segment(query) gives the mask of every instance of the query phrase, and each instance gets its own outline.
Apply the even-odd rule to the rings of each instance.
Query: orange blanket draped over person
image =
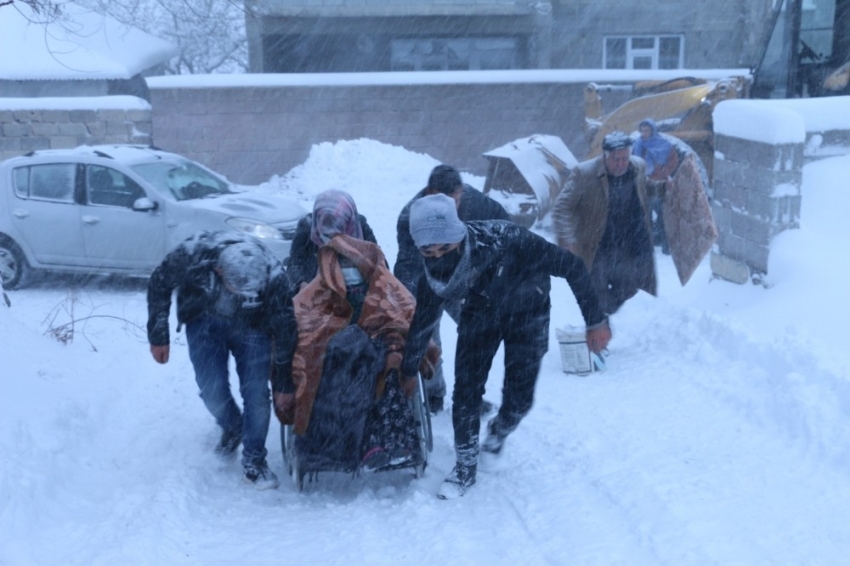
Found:
[[[293,380],[296,388],[294,420],[294,434],[304,434],[307,429],[323,369],[324,356],[329,340],[338,332],[350,324],[354,310],[346,297],[346,285],[338,258],[343,255],[358,268],[368,286],[360,317],[356,322],[371,339],[380,339],[386,347],[384,367],[377,378],[376,398],[382,394],[387,374],[392,370],[400,368],[408,330],[415,308],[415,299],[389,270],[383,252],[376,244],[342,234],[335,237],[318,251],[318,271],[316,277],[294,297],[293,302],[298,331],[298,340],[292,363]]]

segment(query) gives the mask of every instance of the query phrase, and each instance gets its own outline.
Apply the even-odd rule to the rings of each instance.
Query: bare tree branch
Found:
[[[243,0],[74,0],[77,4],[105,16],[110,16],[119,22],[172,42],[178,47],[180,54],[165,65],[167,74],[230,72],[246,72],[248,65],[248,50],[245,26],[246,8]],[[59,23],[69,32],[74,33],[74,23],[66,18],[62,11],[63,0],[0,0],[0,8],[20,3],[29,6],[31,10],[30,21],[40,24]]]

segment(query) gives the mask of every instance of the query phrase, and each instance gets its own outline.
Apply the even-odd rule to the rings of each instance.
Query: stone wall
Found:
[[[751,100],[726,101],[719,104],[714,114],[715,133],[714,194],[712,209],[720,235],[711,257],[711,267],[715,276],[738,283],[750,281],[765,283],[769,265],[770,243],[775,236],[785,230],[799,228],[801,211],[803,166],[812,160],[850,153],[850,97],[832,97],[827,99]]]
[[[104,104],[107,108],[97,109],[97,101],[104,100],[99,97],[93,98],[82,97],[63,100],[61,107],[57,107],[56,98],[41,99],[42,109],[38,99],[28,99],[25,104],[17,104],[15,99],[0,99],[0,160],[28,153],[33,150],[74,148],[80,145],[89,145],[123,143],[151,144],[152,118],[150,108],[139,108],[138,104],[130,101],[127,108],[116,108],[114,103]]]
[[[712,209],[719,232],[717,244],[719,251],[712,256],[712,269],[715,274],[729,280],[742,283],[755,274],[767,274],[770,243],[775,235],[787,229],[799,228],[804,143],[773,144],[737,138],[715,133],[714,194]]]

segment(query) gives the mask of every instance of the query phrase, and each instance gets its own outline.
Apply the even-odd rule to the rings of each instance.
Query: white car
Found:
[[[103,145],[64,150],[41,150],[0,162],[0,276],[6,289],[22,286],[33,269],[69,272],[115,274],[147,277],[172,248],[199,230],[232,230],[257,236],[282,261],[288,256],[297,222],[308,212],[297,203],[281,198],[241,192],[224,177],[187,158],[146,146],[122,145]]]

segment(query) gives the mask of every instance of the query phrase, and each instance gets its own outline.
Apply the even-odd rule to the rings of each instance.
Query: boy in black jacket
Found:
[[[525,229],[507,221],[460,222],[453,200],[443,195],[426,196],[412,205],[410,213],[410,231],[424,263],[424,271],[417,285],[415,314],[410,328],[402,368],[405,390],[412,391],[417,369],[445,301],[459,301],[461,305],[456,356],[452,414],[457,464],[438,490],[438,497],[445,499],[461,496],[475,481],[479,448],[480,406],[492,361],[501,343],[505,343],[505,376],[500,411],[488,424],[488,437],[482,446],[485,451],[498,455],[506,439],[532,407],[534,390],[542,358],[548,348],[551,275],[567,279],[586,322],[588,346],[595,352],[603,351],[611,337],[606,315],[601,309],[585,266],[579,258]]]
[[[459,172],[453,166],[442,164],[433,168],[430,174],[427,186],[416,194],[405,206],[398,217],[397,228],[398,253],[393,273],[415,297],[418,282],[423,272],[423,265],[420,253],[410,233],[410,211],[412,204],[427,195],[443,194],[452,198],[456,202],[458,218],[463,222],[483,220],[511,220],[508,214],[501,204],[476,189],[463,183]],[[432,376],[424,381],[425,390],[431,412],[436,413],[443,409],[446,387],[441,358],[436,364]],[[455,321],[459,321],[459,306],[456,302],[448,301],[443,307]],[[435,328],[432,337],[436,345],[440,346],[439,323]]]

